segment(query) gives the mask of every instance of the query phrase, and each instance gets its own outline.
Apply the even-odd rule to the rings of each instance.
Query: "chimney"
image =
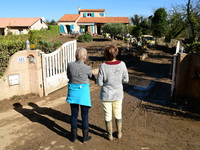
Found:
[[[79,5],[78,7],[78,14],[80,14],[80,9],[81,9]]]

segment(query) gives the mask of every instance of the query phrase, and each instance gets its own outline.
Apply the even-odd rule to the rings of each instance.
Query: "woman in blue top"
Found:
[[[68,89],[67,102],[70,103],[71,111],[71,130],[73,138],[72,141],[75,142],[77,138],[77,121],[79,109],[79,105],[81,109],[82,124],[83,140],[83,142],[85,142],[91,139],[91,136],[88,136],[88,118],[89,108],[91,108],[90,89],[89,79],[96,81],[95,77],[92,73],[92,71],[91,67],[84,64],[87,58],[87,50],[84,48],[78,48],[76,51],[76,60],[77,61],[68,63],[67,68],[67,74],[69,81],[68,85]]]

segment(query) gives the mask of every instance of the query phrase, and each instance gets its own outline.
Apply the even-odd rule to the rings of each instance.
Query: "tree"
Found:
[[[153,35],[156,37],[161,37],[165,36],[167,29],[167,14],[165,10],[165,8],[160,8],[156,10],[152,19],[152,27]]]
[[[142,28],[139,26],[131,26],[130,33],[130,34],[136,36],[134,37],[139,38],[142,34]]]
[[[46,21],[47,24],[50,25],[57,25],[57,23],[53,18],[51,21],[47,20]]]
[[[173,10],[170,10],[171,14],[170,13],[169,26],[169,32],[167,37],[176,38],[180,35],[187,31],[187,34],[185,34],[185,38],[188,38],[189,36],[189,43],[192,43],[198,40],[198,35],[200,31],[200,9],[200,0],[188,0],[186,4],[173,6],[172,7]]]
[[[134,25],[138,26],[142,20],[144,18],[142,16],[134,15],[134,17],[131,17],[131,20],[133,24]]]
[[[110,34],[114,41],[114,37],[119,34],[125,34],[127,30],[126,26],[124,24],[120,23],[106,23],[108,24],[104,24],[102,27],[103,32],[106,33],[110,33]]]
[[[169,16],[168,25],[166,36],[166,40],[174,39],[178,37],[181,33],[183,33],[187,27],[187,24],[186,19],[183,14],[182,14],[179,12],[174,12]],[[176,10],[178,10],[177,8]]]
[[[187,17],[188,23],[190,27],[191,31],[191,34],[190,39],[192,43],[198,40],[197,37],[198,39],[198,35],[200,31],[200,26],[199,28],[200,24],[199,17],[200,15],[199,10],[200,0],[194,1],[188,0],[187,7]]]
[[[131,34],[137,37],[138,37],[143,34],[151,34],[151,16],[147,18],[146,18],[142,16],[134,15],[135,16],[131,18],[132,24],[134,25],[131,31]]]
[[[140,23],[140,27],[142,28],[142,34],[150,34],[151,32],[151,26],[150,22],[146,19],[145,19]]]

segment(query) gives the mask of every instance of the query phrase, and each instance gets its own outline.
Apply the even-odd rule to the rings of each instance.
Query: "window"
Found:
[[[83,13],[83,17],[94,17],[94,13]]]
[[[19,35],[23,34],[23,29],[19,29]]]
[[[100,16],[104,16],[104,13],[99,13]]]
[[[87,16],[90,17],[92,16],[92,13],[88,13]]]

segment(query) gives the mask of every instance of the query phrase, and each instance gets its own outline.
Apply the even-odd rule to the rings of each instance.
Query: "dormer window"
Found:
[[[95,14],[93,13],[83,13],[83,17],[94,17]]]
[[[92,16],[92,13],[87,13],[87,16],[90,17]]]
[[[104,13],[99,13],[100,16],[104,16]]]

